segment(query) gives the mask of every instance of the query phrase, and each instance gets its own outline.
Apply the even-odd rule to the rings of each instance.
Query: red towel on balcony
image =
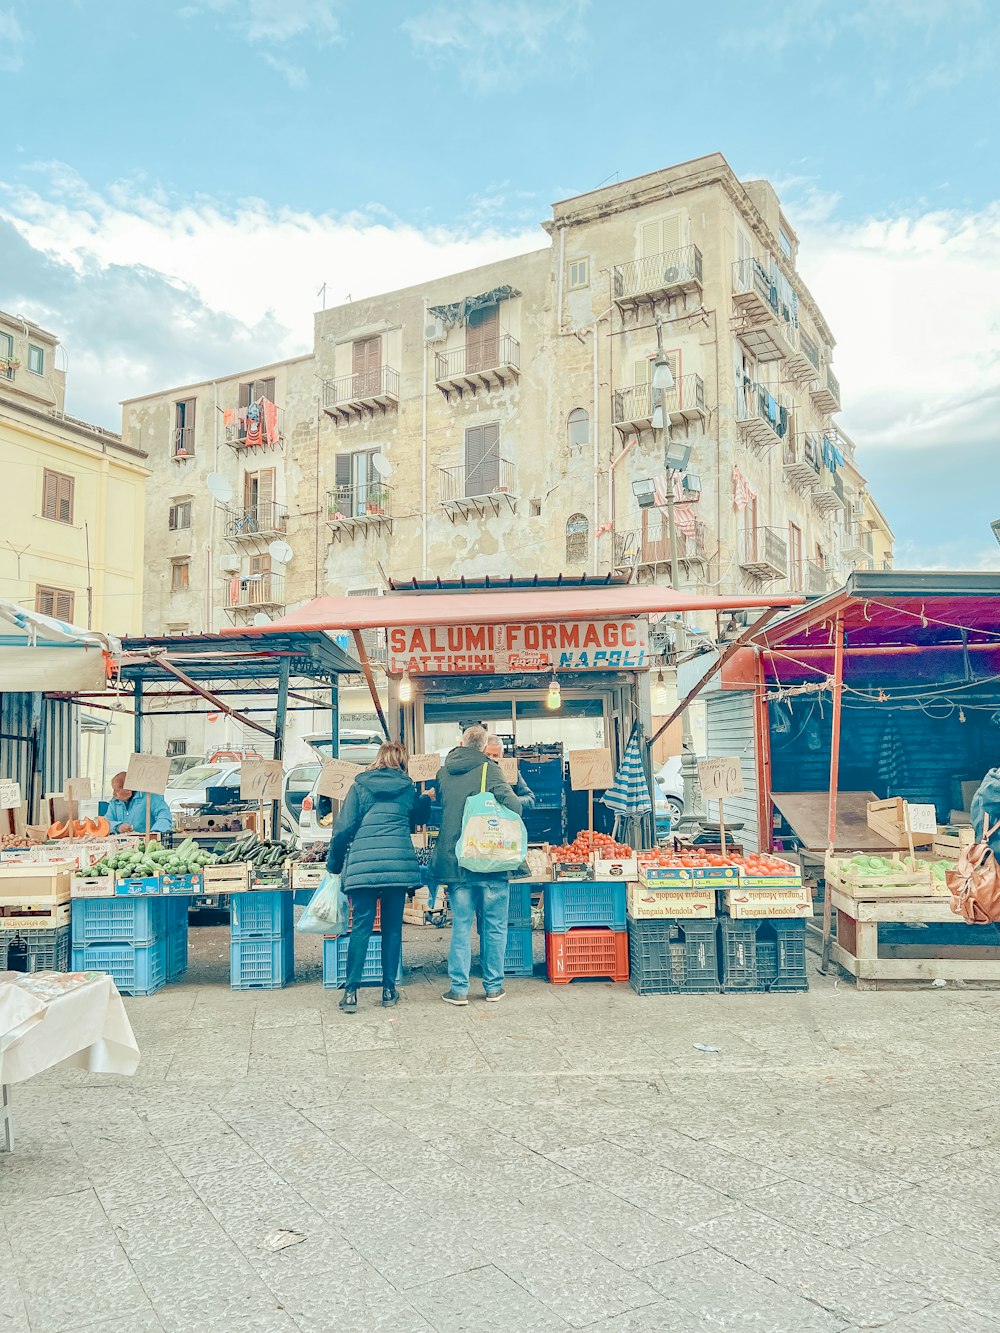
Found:
[[[732,475],[734,495],[734,508],[741,512],[757,496],[757,492],[751,484],[742,473],[738,466],[734,465]]]
[[[278,409],[274,403],[264,397],[261,404],[263,416],[265,441],[269,445],[277,445],[280,438],[278,426]]]
[[[236,409],[224,409],[224,427],[229,428],[236,425],[237,417]]]

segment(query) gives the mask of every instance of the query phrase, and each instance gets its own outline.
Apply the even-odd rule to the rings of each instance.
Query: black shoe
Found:
[[[357,988],[345,987],[344,994],[339,1004],[339,1008],[346,1013],[354,1014],[357,1010],[358,1003]]]
[[[390,1007],[399,1003],[400,997],[395,985],[391,984],[383,987],[382,994],[382,1007]]]

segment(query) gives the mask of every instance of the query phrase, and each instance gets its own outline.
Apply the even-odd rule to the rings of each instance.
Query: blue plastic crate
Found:
[[[735,920],[724,918],[719,921],[722,983],[725,991],[806,991],[808,987],[805,952],[805,921],[776,919],[760,920]]]
[[[504,974],[515,976],[533,976],[533,943],[532,930],[530,926],[508,926],[507,941],[504,963]]]
[[[712,993],[720,991],[716,922],[681,919],[660,919],[628,920],[630,983],[638,994]]]
[[[294,938],[290,932],[277,938],[267,939],[240,939],[231,941],[231,988],[235,990],[264,989],[277,989],[286,986],[294,977]]]
[[[186,929],[188,925],[191,897],[173,897],[165,899],[166,913],[166,923],[168,935],[182,927]]]
[[[69,924],[58,927],[26,930],[8,929],[0,930],[0,972],[6,970],[10,963],[21,956],[22,946],[26,947],[26,968],[27,972],[52,971],[68,972],[70,963],[70,943],[71,929]],[[8,953],[11,945],[15,946],[13,953]]]
[[[270,939],[292,931],[293,915],[292,893],[277,891],[234,893],[231,898],[231,935],[234,940],[251,938]]]
[[[509,886],[508,922],[512,924],[525,925],[530,922],[531,912],[531,895],[533,886],[531,882],[522,882],[512,881]]]
[[[604,927],[623,932],[627,928],[626,883],[616,881],[564,880],[545,884],[544,892],[544,926],[547,933],[564,933],[576,927]]]
[[[188,961],[188,928],[186,924],[167,934],[167,982],[172,982],[180,978],[187,969]]]
[[[323,987],[329,989],[342,988],[346,981],[347,971],[347,956],[350,936],[323,937]],[[382,986],[382,936],[374,932],[370,937],[361,982],[361,986]],[[402,962],[397,977],[402,976]]]
[[[139,947],[153,944],[166,933],[167,925],[167,901],[161,897],[84,898],[72,900],[72,941],[74,948],[96,943],[121,943]]]
[[[146,877],[132,877],[121,879],[116,879],[115,888],[115,896],[137,896],[160,895],[162,891],[161,876],[148,876]]]
[[[167,943],[165,938],[149,946],[137,947],[121,944],[93,944],[83,947],[72,947],[72,971],[89,972],[104,972],[109,973],[121,993],[133,995],[149,995],[163,987],[167,978]]]

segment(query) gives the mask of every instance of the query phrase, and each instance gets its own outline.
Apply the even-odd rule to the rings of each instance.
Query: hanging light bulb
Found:
[[[667,687],[664,680],[662,668],[658,672],[654,688],[652,701],[654,710],[660,713],[664,712],[668,709],[669,700]]]
[[[549,682],[545,703],[547,709],[551,711],[557,711],[561,706],[561,688],[557,678],[554,673]]]
[[[398,698],[399,702],[405,704],[412,701],[414,692],[411,678],[407,670],[405,671],[400,681],[398,692]]]

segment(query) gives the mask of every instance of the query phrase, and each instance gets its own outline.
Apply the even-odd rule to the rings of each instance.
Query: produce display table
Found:
[[[0,1149],[13,1150],[10,1098],[10,1086],[56,1066],[81,1068],[93,1072],[132,1075],[139,1064],[140,1054],[120,995],[109,975],[94,973],[36,973],[0,972]]]

